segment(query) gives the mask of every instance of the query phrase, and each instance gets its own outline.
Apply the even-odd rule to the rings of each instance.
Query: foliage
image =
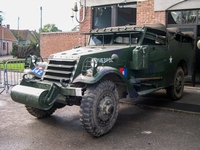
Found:
[[[38,46],[36,45],[38,44],[31,44],[29,45],[13,45],[13,48],[11,54],[12,55],[15,57],[20,58],[25,58],[30,55],[33,55],[40,56],[40,51]]]
[[[4,18],[3,17],[3,13],[4,12],[0,11],[0,27],[2,24],[2,22]]]
[[[55,24],[48,24],[44,25],[44,27],[42,28],[42,32],[59,32],[60,30],[59,31],[58,26],[57,28]]]

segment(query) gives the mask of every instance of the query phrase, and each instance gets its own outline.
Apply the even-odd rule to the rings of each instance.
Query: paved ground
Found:
[[[167,102],[164,91],[160,91],[153,94],[142,97],[135,102],[136,105],[121,103],[120,106],[119,116],[115,125],[111,132],[99,138],[95,138],[86,133],[81,127],[79,120],[79,106],[66,107],[58,110],[50,117],[45,119],[36,119],[27,112],[22,104],[15,103],[10,99],[9,95],[4,92],[1,94],[0,105],[0,150],[65,150],[109,150],[113,149],[120,150],[198,150],[200,146],[199,142],[200,140],[200,116],[198,112],[187,111],[176,108],[172,110],[169,106],[173,104],[172,102]],[[192,106],[199,107],[200,103],[199,97],[200,95],[200,89],[198,88],[186,87],[183,98],[178,102],[174,102],[174,104],[179,105],[185,104],[187,108]],[[157,101],[158,98],[166,104],[159,106],[153,106],[153,101]],[[154,107],[146,107],[151,105]]]
[[[185,86],[185,90],[183,96],[183,98],[178,101],[169,101],[168,96],[167,98],[166,92],[165,90],[161,90],[151,94],[149,94],[140,98],[135,101],[132,101],[128,99],[121,100],[122,102],[135,105],[142,106],[150,108],[156,108],[169,110],[173,111],[182,112],[200,115],[200,97],[199,99],[200,93],[200,85],[196,83],[196,87],[189,86]]]
[[[14,58],[13,57],[12,55],[3,55],[5,56],[0,56],[0,61],[10,59]]]

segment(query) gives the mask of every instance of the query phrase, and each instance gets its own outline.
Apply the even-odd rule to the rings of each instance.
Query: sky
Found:
[[[26,29],[39,31],[40,26],[41,22],[41,12],[40,7],[42,7],[42,27],[47,24],[55,24],[57,28],[63,31],[70,31],[77,23],[75,20],[70,17],[72,14],[72,9],[76,0],[23,0],[0,0],[0,9],[3,13],[3,17],[4,19],[2,24],[5,25],[9,24],[10,25],[10,29],[18,29],[18,16],[19,18],[19,29],[22,30],[26,30]]]

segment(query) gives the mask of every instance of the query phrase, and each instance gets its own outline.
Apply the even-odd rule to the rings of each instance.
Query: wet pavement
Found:
[[[121,100],[121,102],[129,104],[141,106],[151,108],[164,109],[173,111],[182,112],[200,115],[200,86],[198,85],[195,87],[189,86],[185,86],[184,89],[183,97],[180,100],[176,101],[170,101],[167,96],[165,90],[160,90],[154,93],[149,94],[145,96],[143,96],[134,101],[127,99]]]
[[[167,98],[164,90],[144,96],[133,102],[120,103],[120,108],[118,118],[111,132],[99,138],[95,138],[86,133],[82,128],[79,119],[80,115],[78,106],[67,106],[61,109],[58,109],[51,117],[43,119],[38,119],[32,116],[28,113],[23,105],[12,101],[9,95],[4,92],[1,94],[0,105],[0,150],[70,150],[126,150],[197,150],[200,146],[199,142],[200,140],[200,115],[199,111],[200,105],[200,89],[197,87],[186,86],[183,97],[181,100],[174,102],[169,101]]]

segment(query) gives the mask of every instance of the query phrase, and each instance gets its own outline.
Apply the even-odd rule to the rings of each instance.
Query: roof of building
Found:
[[[3,34],[3,38],[4,40],[17,42],[18,41],[13,34],[8,28],[1,26],[0,27],[0,39],[2,39],[2,32]]]
[[[39,39],[39,35],[36,31],[24,30],[11,30],[11,31],[17,39],[19,38],[19,41],[25,41],[29,40],[33,43],[38,43],[40,38]],[[19,33],[19,36],[18,35]]]

